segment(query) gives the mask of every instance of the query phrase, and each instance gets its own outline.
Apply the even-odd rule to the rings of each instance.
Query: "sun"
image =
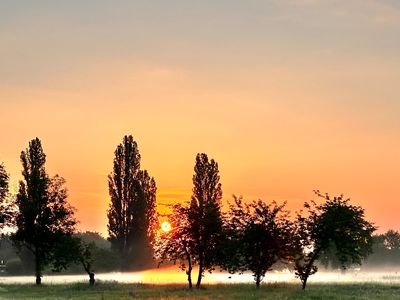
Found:
[[[168,221],[164,221],[161,225],[161,228],[163,232],[168,232],[172,229],[171,225]]]

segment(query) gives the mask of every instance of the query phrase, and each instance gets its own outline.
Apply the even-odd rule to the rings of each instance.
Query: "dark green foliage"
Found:
[[[0,203],[3,203],[4,199],[5,200],[8,193],[8,189],[9,177],[7,173],[3,164],[0,164]]]
[[[16,250],[11,241],[9,235],[3,235],[0,239],[0,259],[6,266],[5,270],[8,275],[14,275],[33,274],[34,268],[32,261],[32,257],[33,259],[32,253],[25,249],[18,254],[17,254]]]
[[[287,258],[289,254],[291,233],[292,228],[291,223],[288,219],[288,212],[284,210],[284,205],[279,205],[275,202],[268,204],[260,200],[252,202],[244,205],[242,197],[234,197],[234,203],[229,205],[229,210],[226,217],[225,230],[225,235],[222,249],[221,264],[224,268],[231,272],[243,272],[249,270],[253,273],[256,284],[258,288],[266,273],[271,270],[274,264]]]
[[[86,243],[82,241],[83,240],[76,236],[65,236],[62,241],[59,242],[54,253],[55,260],[54,267],[53,271],[59,272],[60,270],[68,268],[70,264],[75,263],[79,263],[83,268],[89,277],[89,284],[92,286],[95,282],[95,276],[93,268],[93,261],[94,263],[93,253],[96,246],[94,242]]]
[[[180,267],[186,274],[189,288],[192,288],[192,280],[191,276],[193,265],[196,263],[193,260],[194,242],[189,224],[189,209],[179,204],[172,205],[172,213],[168,215],[168,221],[171,225],[171,231],[167,232],[162,232],[157,240],[155,251],[155,257],[162,263],[166,261],[178,262]]]
[[[399,251],[400,249],[400,234],[398,231],[392,230],[388,230],[383,236],[383,242],[386,249],[390,250]]]
[[[47,174],[45,168],[46,157],[43,151],[40,140],[36,138],[29,143],[29,148],[21,152],[21,160],[23,168],[22,174],[24,179],[19,182],[19,191],[17,195],[15,203],[16,209],[15,219],[16,231],[12,236],[12,240],[19,249],[26,248],[33,254],[35,262],[36,283],[40,285],[43,268],[54,261],[54,251],[57,245],[64,237],[72,234],[76,223],[74,216],[74,208],[69,205],[67,201],[67,191],[65,187],[65,180],[57,175],[51,179]]]
[[[13,216],[13,209],[12,205],[8,200],[9,181],[9,177],[7,173],[3,164],[0,164],[0,229],[11,225],[12,220]]]
[[[156,201],[156,186],[154,178],[150,177],[146,170],[140,170],[140,156],[137,145],[132,136],[125,136],[122,143],[116,148],[112,174],[108,175],[109,191],[111,201],[108,212],[108,231],[113,248],[119,252],[121,259],[121,268],[126,269],[138,268],[147,266],[151,263],[152,257],[152,244],[154,239],[157,226]]]
[[[220,208],[221,204],[222,194],[218,165],[213,159],[209,160],[206,154],[202,153],[196,156],[195,173],[193,177],[194,188],[188,212],[188,218],[193,244],[192,254],[199,267],[199,271],[196,286],[198,289],[200,287],[202,278],[205,270],[212,272],[216,263],[217,256],[216,252],[219,244],[223,225],[221,212]]]
[[[83,232],[79,232],[74,235],[79,238],[84,242],[87,243],[94,243],[97,247],[101,249],[105,249],[109,250],[111,246],[111,243],[100,234],[101,233],[90,231],[87,231]]]
[[[328,195],[321,195],[319,191],[315,191],[317,195],[325,200],[324,204],[318,205],[314,202],[304,204],[307,214],[299,213],[297,217],[297,226],[293,241],[294,256],[296,276],[300,278],[305,289],[308,277],[317,271],[316,260],[318,260],[322,252],[327,250],[334,246],[335,254],[343,269],[353,264],[361,264],[363,259],[371,253],[372,249],[372,234],[376,229],[371,223],[365,220],[364,215],[364,210],[358,206],[349,205],[349,199],[344,199],[343,195],[333,198]]]
[[[397,271],[400,267],[400,236],[399,232],[392,230],[386,231],[386,233],[374,236],[373,239],[373,246],[372,253],[366,260],[363,264],[364,269],[381,269],[383,268]]]
[[[84,268],[82,269],[83,264],[81,260],[82,254],[88,254],[83,256],[85,260],[90,262],[90,269],[94,272],[98,273],[101,272],[105,272],[116,271],[120,269],[120,263],[118,255],[115,251],[110,248],[111,246],[109,241],[102,237],[99,233],[95,232],[86,231],[75,234],[74,237],[78,242],[78,251],[74,252],[78,254],[73,256],[73,263],[69,264],[67,272],[70,273],[81,273],[83,269],[87,272]]]

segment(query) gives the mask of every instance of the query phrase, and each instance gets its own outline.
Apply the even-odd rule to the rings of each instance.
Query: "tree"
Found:
[[[400,233],[397,231],[393,230],[389,230],[383,235],[384,237],[384,244],[387,249],[392,250],[400,250]]]
[[[0,164],[0,226],[3,227],[9,215],[9,210],[6,201],[8,193],[9,181],[9,177],[7,173],[3,164]]]
[[[248,270],[252,271],[258,289],[266,273],[272,269],[273,265],[280,261],[286,260],[289,255],[292,225],[288,218],[288,211],[284,211],[285,204],[278,205],[274,200],[270,205],[260,200],[252,202],[248,204],[243,204],[243,197],[234,197],[234,203],[229,205],[229,210],[226,219],[225,231],[226,233],[222,259],[222,267],[233,273],[238,271],[241,273]]]
[[[193,251],[194,242],[191,233],[189,225],[188,208],[184,207],[180,204],[174,204],[172,207],[172,213],[168,215],[168,221],[171,225],[171,230],[168,232],[162,232],[158,238],[155,249],[156,259],[160,260],[160,264],[166,261],[179,262],[179,266],[183,272],[184,270],[187,276],[188,285],[191,290],[192,286],[192,279],[191,275],[194,264],[192,251]]]
[[[304,216],[301,211],[297,216],[296,230],[292,240],[293,242],[295,269],[295,274],[301,280],[303,289],[306,288],[307,281],[309,276],[316,273],[318,269],[315,264],[322,252],[333,245],[336,252],[335,254],[343,269],[352,264],[361,264],[362,260],[370,254],[372,250],[372,234],[376,229],[373,224],[365,220],[363,208],[349,204],[350,199],[345,199],[343,195],[334,197],[330,197],[328,194],[322,195],[319,191],[315,191],[316,195],[326,201],[322,204],[318,205],[314,202],[304,204],[307,213]]]
[[[218,165],[213,159],[209,160],[206,154],[202,153],[196,156],[195,173],[193,177],[193,182],[194,186],[188,213],[190,230],[193,241],[193,247],[192,252],[199,267],[199,271],[196,286],[198,289],[200,287],[202,278],[205,270],[212,272],[217,258],[216,252],[220,239],[222,228],[222,218],[220,206],[221,206],[222,192],[218,167]]]
[[[42,271],[45,266],[53,262],[55,258],[54,253],[57,245],[63,237],[72,235],[76,222],[74,215],[74,209],[67,201],[67,191],[65,187],[65,180],[57,175],[51,178],[47,174],[45,169],[46,155],[44,154],[40,140],[37,138],[29,142],[29,148],[21,152],[22,171],[23,179],[19,183],[19,191],[15,200],[16,212],[15,218],[16,232],[12,235],[12,239],[15,245],[20,249],[25,246],[33,255],[35,262],[35,266],[36,284],[41,284]]]
[[[157,225],[156,202],[156,184],[154,178],[151,178],[146,170],[140,170],[140,163],[141,157],[138,150],[137,144],[131,135],[123,137],[123,142],[116,148],[112,174],[108,175],[109,191],[111,202],[108,211],[108,231],[111,243],[113,248],[118,250],[122,259],[122,268],[125,269],[139,266],[143,266],[151,261],[152,257],[152,245],[154,238]],[[135,258],[132,263],[131,258]]]
[[[8,174],[6,172],[5,168],[3,164],[0,164],[0,199],[1,203],[5,200],[8,194],[8,190],[9,178]]]
[[[97,247],[94,242],[86,243],[82,239],[75,235],[73,236],[65,236],[61,239],[60,239],[58,244],[54,251],[54,257],[53,272],[59,272],[64,269],[67,269],[72,264],[77,263],[81,265],[89,277],[89,285],[93,286],[95,282],[95,274],[93,268],[93,261],[94,263],[93,253]]]

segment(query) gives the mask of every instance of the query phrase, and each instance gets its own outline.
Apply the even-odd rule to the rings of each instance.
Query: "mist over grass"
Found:
[[[98,273],[96,276],[100,283],[108,282],[112,282],[123,285],[128,284],[165,285],[186,285],[186,274],[180,270],[176,265],[162,267],[134,272],[118,272]],[[376,269],[373,271],[364,271],[357,269],[350,269],[344,272],[339,270],[332,271],[327,271],[321,270],[316,274],[310,277],[310,284],[362,284],[367,283],[376,284],[400,285],[400,273],[395,269]],[[254,277],[250,271],[243,274],[231,274],[217,269],[212,274],[206,273],[202,281],[208,285],[231,285],[244,284],[255,285]],[[84,283],[87,284],[87,274],[81,274],[74,275],[62,273],[49,273],[43,277],[43,284],[50,285],[63,285]],[[274,284],[281,284],[300,285],[300,280],[295,277],[294,273],[286,270],[280,271],[271,271],[267,273],[262,283],[263,285]],[[22,276],[0,276],[0,284],[13,285],[29,285],[34,283],[34,278],[30,275]]]

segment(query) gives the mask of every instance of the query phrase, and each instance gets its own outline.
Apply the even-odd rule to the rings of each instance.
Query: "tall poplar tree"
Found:
[[[7,219],[8,221],[9,211],[6,201],[8,193],[9,183],[9,177],[7,173],[3,164],[0,164],[0,228],[4,226],[6,221]]]
[[[221,201],[222,197],[222,191],[219,172],[218,165],[213,159],[209,160],[206,154],[202,153],[196,155],[196,161],[194,169],[195,173],[193,177],[193,194],[191,198],[189,210],[189,224],[194,244],[194,248],[192,252],[199,267],[199,269],[196,287],[200,287],[202,278],[205,270],[212,271],[215,265],[217,257],[216,253],[220,239],[222,228]]]
[[[32,253],[35,261],[35,266],[36,284],[41,284],[41,279],[43,268],[47,265],[55,261],[54,253],[61,240],[67,236],[71,236],[74,231],[74,227],[76,223],[74,216],[74,208],[67,203],[67,191],[65,187],[65,180],[57,175],[51,178],[46,172],[45,168],[46,156],[42,148],[41,141],[37,138],[29,142],[29,148],[21,152],[22,171],[23,179],[19,183],[19,190],[15,202],[16,209],[15,220],[17,231],[11,236],[14,243],[20,250],[23,246]]]
[[[156,208],[156,184],[154,178],[150,177],[147,171],[140,169],[140,162],[141,158],[136,141],[135,142],[131,135],[124,137],[122,143],[116,147],[113,165],[113,170],[108,177],[109,189],[109,193],[111,201],[108,211],[108,231],[112,247],[119,252],[121,259],[121,265],[122,269],[130,269],[138,267],[143,267],[151,261],[152,257],[152,244],[157,221]]]
[[[5,200],[8,193],[8,188],[9,178],[7,173],[3,164],[0,164],[0,201],[2,204],[4,200]]]

